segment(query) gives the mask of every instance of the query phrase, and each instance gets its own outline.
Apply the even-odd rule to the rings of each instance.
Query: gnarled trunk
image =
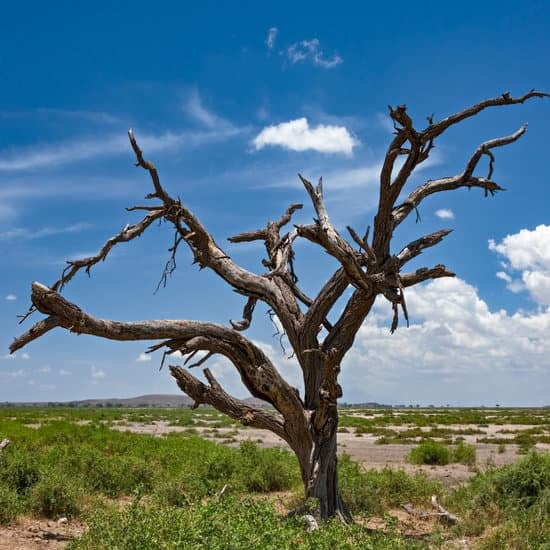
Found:
[[[352,518],[345,505],[340,495],[339,489],[337,465],[338,461],[337,454],[337,428],[338,420],[337,409],[333,408],[328,424],[329,429],[320,429],[316,428],[313,414],[310,426],[310,439],[306,441],[299,441],[293,447],[299,462],[306,498],[315,498],[318,502],[319,514],[322,519],[336,517],[347,523],[352,522]]]

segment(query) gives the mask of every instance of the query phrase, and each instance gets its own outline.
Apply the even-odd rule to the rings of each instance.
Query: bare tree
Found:
[[[408,321],[405,288],[431,279],[455,276],[443,264],[405,272],[407,263],[428,248],[438,244],[451,231],[445,229],[420,237],[398,251],[391,251],[393,232],[428,196],[461,188],[481,188],[486,196],[503,189],[493,180],[494,149],[517,141],[526,131],[525,125],[512,134],[487,141],[477,147],[459,174],[426,181],[407,194],[404,188],[415,169],[429,157],[436,139],[452,126],[476,115],[486,108],[517,104],[535,97],[549,97],[544,93],[533,90],[515,99],[508,93],[481,102],[436,122],[430,116],[424,129],[416,130],[404,104],[388,110],[395,128],[395,136],[388,147],[380,174],[379,201],[371,236],[368,228],[362,236],[348,226],[349,240],[332,224],[324,204],[322,180],[315,186],[300,176],[316,214],[313,224],[294,226],[288,233],[283,230],[301,204],[292,204],[277,221],[269,221],[266,227],[232,236],[229,240],[234,243],[264,241],[267,257],[262,263],[266,271],[260,274],[253,273],[234,262],[215,241],[205,226],[179,199],[174,199],[162,185],[155,166],[144,157],[131,130],[129,138],[139,166],[149,172],[154,190],[145,197],[156,202],[152,205],[133,206],[129,210],[146,212],[140,222],[126,227],[107,241],[96,256],[69,262],[59,279],[50,288],[35,281],[32,285],[32,307],[24,318],[37,309],[46,316],[9,346],[12,353],[56,327],[115,340],[157,340],[148,350],[164,349],[166,355],[179,351],[186,359],[184,366],[199,366],[216,353],[223,355],[233,364],[250,394],[270,404],[274,409],[258,407],[229,395],[221,386],[208,368],[203,369],[207,385],[181,366],[170,366],[170,371],[181,390],[194,399],[195,405],[208,404],[247,425],[270,430],[285,440],[297,456],[307,497],[318,498],[321,518],[337,516],[346,521],[351,519],[339,495],[336,456],[338,416],[337,401],[343,394],[338,379],[341,362],[379,294],[385,296],[393,309],[392,332],[396,330],[400,315]],[[95,318],[61,296],[62,288],[83,268],[88,274],[95,264],[105,259],[115,245],[137,238],[156,220],[165,220],[174,226],[174,240],[164,274],[166,278],[173,270],[180,245],[187,245],[199,267],[211,269],[234,290],[246,298],[242,321],[230,321],[231,327],[211,323],[186,320],[164,320],[124,322]],[[277,316],[303,375],[304,395],[285,381],[270,360],[258,346],[241,334],[251,325],[254,308],[258,301],[267,305]],[[339,266],[314,297],[308,297],[300,288],[293,267],[295,240],[306,239],[335,258]],[[328,319],[336,303],[351,285],[352,293],[339,316],[332,322]],[[483,155],[489,158],[487,177],[475,175]],[[194,364],[188,362],[201,351]]]

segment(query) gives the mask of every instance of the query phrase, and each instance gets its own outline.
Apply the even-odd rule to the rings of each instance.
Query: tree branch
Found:
[[[37,322],[26,332],[20,336],[14,339],[9,348],[11,354],[22,348],[32,341],[39,338],[54,328],[61,326],[57,317],[55,316],[50,316]]]
[[[434,246],[443,240],[444,238],[453,231],[449,229],[444,229],[424,236],[411,242],[404,247],[396,256],[399,262],[400,268],[407,263],[407,262],[421,254],[424,249]]]
[[[474,116],[483,110],[489,107],[510,105],[522,103],[531,98],[541,98],[550,97],[550,94],[534,90],[532,90],[519,97],[513,98],[508,91],[498,97],[489,99],[482,101],[463,110],[447,117],[436,123],[430,124],[421,134],[424,141],[435,138],[440,135],[450,127],[466,119]]]
[[[513,134],[503,137],[493,139],[485,142],[480,145],[470,159],[462,175],[465,180],[471,177],[480,159],[483,154],[490,156],[490,165],[487,179],[492,178],[494,158],[491,153],[490,150],[494,148],[503,146],[514,142],[520,138],[525,132],[527,128],[527,124],[524,124]]]
[[[282,417],[260,408],[251,406],[245,402],[235,398],[224,391],[208,368],[203,370],[205,376],[209,382],[208,386],[184,369],[178,366],[169,366],[171,374],[175,379],[181,390],[195,401],[194,408],[202,404],[208,404],[225,414],[239,421],[243,424],[263,429],[268,429],[289,443],[290,439],[285,430]]]
[[[403,203],[394,208],[393,213],[393,224],[395,228],[406,218],[411,211],[417,208],[422,201],[428,196],[436,193],[463,188],[470,188],[475,187],[483,189],[485,193],[493,194],[498,191],[505,190],[493,181],[484,178],[474,177],[465,178],[462,174],[454,176],[434,180],[430,180],[412,191]]]
[[[316,187],[300,175],[299,176],[311,199],[318,217],[315,223],[315,241],[319,243],[327,252],[338,260],[344,268],[352,284],[357,287],[369,292],[372,288],[372,285],[367,274],[363,270],[360,263],[357,260],[357,255],[362,255],[354,251],[350,244],[341,236],[331,223],[324,204],[322,186],[322,178]],[[311,230],[311,226],[297,226],[297,230],[299,235],[310,240]]]
[[[434,145],[434,140],[451,126],[477,114],[488,107],[510,105],[523,102],[534,97],[542,98],[550,96],[546,93],[532,90],[522,96],[514,98],[507,92],[498,97],[482,101],[438,122],[433,123],[433,115],[428,118],[429,126],[421,132],[415,130],[413,123],[406,111],[406,105],[401,105],[394,109],[390,106],[390,116],[393,120],[396,134],[387,151],[380,175],[380,191],[378,211],[375,218],[373,240],[373,249],[379,261],[384,262],[389,255],[390,242],[394,229],[410,212],[413,208],[417,208],[420,201],[413,201],[410,196],[402,205],[394,207],[405,184],[416,167],[427,158]],[[481,145],[471,158],[463,174],[457,177],[460,183],[457,187],[440,188],[439,190],[448,190],[452,188],[477,186],[483,188],[486,195],[502,189],[491,180],[494,159],[490,150],[495,147],[506,145],[518,139],[526,131],[524,126],[517,132],[510,136],[489,141]],[[473,172],[483,154],[490,156],[489,174],[485,180],[481,178],[473,178]],[[406,159],[392,183],[392,175],[396,161],[401,155],[406,155]],[[423,198],[427,195],[418,195],[414,198]],[[404,147],[408,140],[410,147]],[[455,178],[442,178],[448,181]]]
[[[237,369],[244,384],[253,395],[274,405],[286,419],[297,423],[302,417],[302,405],[296,389],[286,382],[260,348],[234,330],[212,323],[182,320],[153,320],[134,322],[121,322],[95,318],[44,285],[34,282],[32,286],[32,301],[36,308],[44,314],[55,317],[57,325],[77,334],[88,334],[114,340],[125,341],[148,340],[165,340],[161,346],[153,346],[157,349],[163,345],[173,350],[179,350],[184,355],[200,350],[221,354],[227,357]],[[35,330],[34,334],[26,334],[25,344],[41,335]]]
[[[453,277],[456,275],[454,272],[450,271],[442,264],[438,264],[432,268],[420,268],[413,272],[400,275],[402,285],[406,288],[427,280],[445,277]]]

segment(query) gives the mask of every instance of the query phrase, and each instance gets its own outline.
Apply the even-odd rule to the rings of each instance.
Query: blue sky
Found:
[[[53,284],[68,259],[95,253],[107,238],[138,218],[124,208],[142,202],[151,185],[145,172],[135,168],[125,132],[132,127],[146,156],[157,164],[164,186],[200,217],[220,243],[237,232],[263,227],[268,219],[277,219],[292,201],[306,204],[295,220],[307,223],[313,215],[296,173],[314,180],[323,175],[328,212],[339,228],[349,224],[361,230],[372,221],[377,195],[377,171],[392,135],[386,106],[406,103],[419,128],[433,112],[436,119],[508,90],[517,96],[532,88],[550,91],[550,6],[545,2],[469,2],[317,3],[161,3],[155,7],[136,1],[92,4],[25,2],[4,5],[0,38],[0,348],[0,400],[46,401],[177,392],[168,371],[157,372],[161,356],[143,356],[148,343],[112,343],[55,330],[11,357],[7,349],[13,337],[28,329],[38,314],[19,327],[17,316],[28,308],[31,281]],[[530,125],[522,140],[496,152],[495,178],[507,191],[489,199],[476,190],[447,193],[423,202],[420,223],[405,223],[395,236],[394,250],[425,233],[447,226],[455,230],[442,244],[422,256],[423,265],[444,263],[458,275],[409,290],[407,297],[412,324],[390,337],[391,310],[386,302],[377,303],[343,366],[344,401],[477,405],[541,405],[550,403],[550,229],[547,136],[550,100],[533,100],[526,104],[487,111],[440,138],[428,164],[411,182],[458,173],[480,142],[515,131],[525,121]],[[137,241],[120,247],[88,277],[80,275],[65,289],[65,296],[96,316],[118,319],[187,318],[223,322],[240,318],[243,301],[210,273],[199,272],[182,249],[177,270],[166,288],[154,294],[172,239],[167,227],[154,227]],[[281,371],[299,386],[297,365],[283,355],[265,309],[259,309],[248,335],[270,352]],[[297,266],[306,290],[313,293],[335,268],[323,253],[299,244]],[[227,245],[227,252],[246,267],[261,271],[262,250],[255,245]],[[229,390],[239,396],[246,394],[229,365],[214,358],[211,367]]]

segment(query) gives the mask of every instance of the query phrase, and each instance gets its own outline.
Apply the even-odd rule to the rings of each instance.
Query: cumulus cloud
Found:
[[[539,225],[534,230],[522,229],[518,233],[506,236],[499,244],[493,240],[489,240],[489,249],[504,257],[503,267],[507,271],[499,271],[496,276],[505,281],[509,289],[514,292],[522,290],[527,290],[534,301],[541,305],[550,306],[550,226],[544,225]]]
[[[151,354],[148,354],[143,352],[141,353],[140,353],[136,360],[136,362],[148,362],[152,360]]]
[[[319,125],[313,128],[310,127],[307,118],[301,118],[266,127],[254,138],[253,143],[256,150],[260,150],[267,146],[279,146],[289,150],[298,151],[314,150],[323,153],[338,153],[348,155],[352,154],[354,146],[358,144],[357,140],[353,137],[345,127],[330,125]]]
[[[494,387],[475,388],[476,395],[484,395],[485,401],[498,399],[496,385],[499,378],[519,376],[548,376],[548,357],[550,353],[550,308],[530,314],[519,312],[510,314],[503,310],[492,311],[473,286],[458,278],[437,280],[406,290],[407,303],[412,322],[410,328],[399,329],[393,336],[389,334],[391,307],[383,300],[378,301],[372,314],[360,329],[355,344],[344,363],[343,378],[344,387],[355,388],[363,386],[378,395],[390,395],[398,387],[406,387],[410,378],[409,397],[393,395],[395,399],[407,402],[426,391],[422,386],[431,382],[439,389],[430,397],[424,399],[429,402],[453,401],[453,394],[464,403],[472,390],[471,385],[482,379],[494,379]]]
[[[58,373],[62,376],[69,376],[73,374],[69,371],[64,369],[59,369]]]
[[[309,61],[315,66],[328,69],[333,68],[344,62],[340,55],[334,54],[330,57],[326,57],[321,49],[320,42],[316,37],[311,40],[304,40],[300,42],[297,42],[288,47],[286,54],[288,61],[292,64]]]
[[[435,213],[435,215],[441,219],[454,219],[454,214],[452,210],[443,208],[444,209],[438,209]]]
[[[272,27],[268,30],[268,34],[265,42],[269,50],[271,50],[274,48],[276,39],[278,33],[278,29],[276,27]]]
[[[9,293],[11,294],[9,294],[5,296],[5,300],[10,301],[15,301],[17,299],[16,295]]]

